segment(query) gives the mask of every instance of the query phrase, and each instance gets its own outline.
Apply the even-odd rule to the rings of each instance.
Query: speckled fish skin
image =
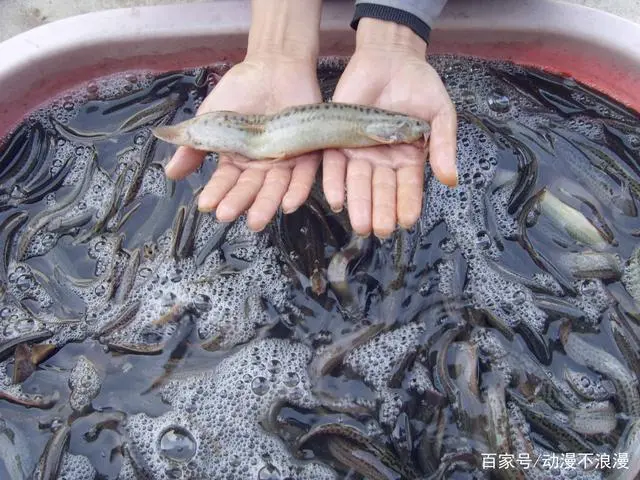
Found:
[[[628,292],[632,297],[636,303],[640,304],[640,246],[635,248],[624,268],[622,276],[622,282]]]
[[[637,378],[634,373],[611,354],[593,345],[580,336],[570,331],[569,323],[565,323],[560,329],[560,338],[567,355],[577,362],[588,367],[610,379],[614,383],[619,400],[627,414],[636,417],[640,416],[640,392]]]
[[[431,130],[427,121],[387,110],[353,104],[335,103],[320,103],[290,107],[272,115],[245,115],[228,111],[219,111],[202,114],[173,126],[160,126],[152,130],[155,136],[170,143],[191,147],[199,150],[223,153],[237,153],[254,160],[280,160],[315,151],[330,148],[356,148],[387,144],[414,143],[421,139],[427,140]]]
[[[575,240],[591,247],[595,250],[603,250],[609,245],[598,229],[579,211],[563,202],[545,187],[539,194],[539,206],[541,211],[550,218],[553,223],[559,228],[564,230]]]
[[[640,475],[640,416],[629,422],[621,437],[618,445],[613,455],[626,454],[628,459],[628,468],[621,468],[613,470],[612,474],[606,480],[637,480]]]

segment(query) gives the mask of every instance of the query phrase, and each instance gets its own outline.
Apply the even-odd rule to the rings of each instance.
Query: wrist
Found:
[[[382,20],[374,18],[361,18],[359,21],[356,34],[356,51],[363,51],[372,50],[386,52],[392,52],[395,54],[405,54],[425,59],[427,48],[427,43],[409,27],[395,22]]]
[[[319,31],[322,0],[252,0],[252,18],[245,60],[262,59],[279,59],[291,61],[316,62],[319,49]]]

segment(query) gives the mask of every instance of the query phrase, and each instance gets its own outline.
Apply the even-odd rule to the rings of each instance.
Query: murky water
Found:
[[[640,116],[569,79],[506,64],[439,56],[432,59],[459,110],[459,187],[449,190],[427,174],[425,204],[419,225],[386,241],[352,238],[346,215],[331,214],[318,190],[298,212],[277,218],[266,233],[249,233],[243,219],[225,226],[196,210],[195,197],[216,166],[211,154],[197,173],[180,182],[166,181],[161,167],[175,148],[151,138],[149,127],[188,119],[228,65],[153,76],[137,72],[96,80],[29,117],[0,147],[1,300],[0,309],[0,478],[97,478],[309,478],[600,478],[632,471],[621,467],[624,452],[632,468],[640,459],[636,440],[640,434],[639,350],[640,254],[635,250],[640,229],[637,207],[640,189]],[[591,460],[610,456],[610,464],[525,468],[524,459],[534,461],[554,453],[565,458],[590,452]],[[318,73],[327,100],[345,63],[322,61]],[[512,469],[487,469],[492,458],[512,457]]]

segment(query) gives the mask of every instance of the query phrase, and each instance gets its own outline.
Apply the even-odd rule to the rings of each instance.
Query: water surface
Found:
[[[633,257],[640,228],[636,205],[640,191],[640,119],[637,114],[572,80],[509,64],[454,57],[432,57],[459,111],[458,154],[460,185],[453,190],[439,184],[426,168],[425,205],[417,226],[384,241],[352,238],[346,214],[331,214],[318,188],[300,211],[277,217],[265,233],[250,233],[243,218],[228,225],[196,210],[196,195],[215,169],[216,157],[209,154],[199,171],[180,182],[167,181],[161,167],[176,148],[154,140],[148,127],[189,119],[228,65],[155,75],[137,72],[97,80],[58,99],[25,120],[0,146],[0,353],[0,410],[1,478],[28,478],[34,472],[67,478],[361,478],[504,478],[504,472],[482,468],[482,454],[542,455],[586,452],[611,455],[624,450],[625,429],[638,418],[638,305],[632,295],[640,270],[621,279],[626,261]],[[586,245],[558,224],[569,218],[545,214],[538,201],[544,188],[600,232],[602,245]],[[593,365],[565,349],[567,331],[617,359],[617,371]],[[317,72],[327,101],[345,64],[334,59],[321,61]],[[616,469],[520,471],[528,477],[560,476],[601,479]],[[593,271],[574,263],[593,251],[609,255],[618,267]],[[578,414],[600,422],[588,434]]]

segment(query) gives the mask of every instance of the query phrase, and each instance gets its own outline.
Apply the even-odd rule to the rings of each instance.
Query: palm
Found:
[[[320,159],[319,154],[309,154],[284,162],[270,163],[250,161],[237,155],[232,156],[226,155],[221,156],[216,170],[200,195],[199,208],[204,211],[216,210],[216,216],[221,222],[232,221],[247,210],[247,223],[252,230],[262,230],[275,214],[281,203],[284,211],[292,211],[304,202],[313,183]],[[250,114],[273,113],[287,106],[320,102],[321,97],[314,68],[305,64],[283,60],[275,60],[271,62],[245,62],[238,64],[228,71],[198,109],[198,114],[219,110],[227,110]],[[175,179],[182,178],[195,170],[202,162],[205,153],[180,146],[167,169],[167,175]]]
[[[367,234],[373,229],[377,236],[387,236],[395,229],[396,223],[408,228],[416,222],[422,206],[423,174],[426,158],[423,149],[413,145],[398,145],[339,151],[327,151],[324,158],[323,171],[324,190],[330,204],[336,209],[341,208],[344,196],[345,176],[346,182],[347,198],[352,225],[358,233]],[[371,52],[357,52],[351,59],[340,80],[333,98],[336,102],[360,103],[400,112],[425,119],[431,123],[432,132],[429,144],[429,159],[435,175],[444,183],[451,185],[456,184],[455,155],[456,118],[455,111],[444,86],[435,70],[422,59],[414,57],[381,55]]]

